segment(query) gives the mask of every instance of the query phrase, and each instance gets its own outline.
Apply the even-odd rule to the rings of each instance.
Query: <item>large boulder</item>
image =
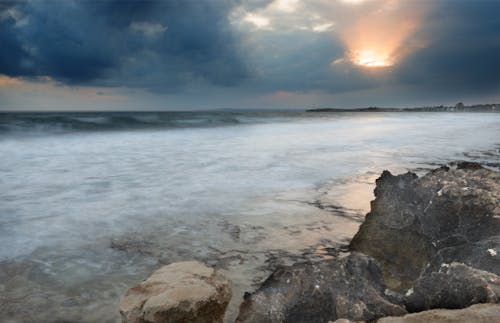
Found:
[[[136,286],[129,289],[120,304],[120,311],[123,322],[132,323],[160,322],[183,323],[218,323],[222,322],[225,310],[231,298],[231,291],[229,282],[212,268],[208,267],[201,263],[194,261],[169,264],[156,271],[148,278]]]
[[[500,323],[500,304],[477,304],[467,308],[451,310],[449,309],[438,309],[420,312],[421,313],[408,314],[401,317],[386,317],[377,321],[377,323],[420,323],[424,322],[429,323],[461,323],[465,322],[484,323]]]
[[[433,171],[420,178],[410,172],[396,177],[386,170],[376,182],[375,199],[371,204],[371,210],[350,244],[350,250],[362,252],[373,257],[380,263],[386,283],[390,288],[399,291],[405,291],[412,287],[416,280],[431,266],[436,271],[443,262],[461,262],[479,269],[487,270],[499,274],[500,268],[498,249],[500,233],[500,173],[482,168],[479,164],[462,162],[451,169],[445,166]]]
[[[343,318],[355,321],[368,321],[389,315],[402,315],[407,313],[403,306],[390,296],[385,294],[386,287],[383,280],[382,274],[376,262],[370,257],[358,253],[354,253],[344,258],[313,263],[308,262],[280,268],[271,275],[256,292],[246,295],[236,322],[243,323],[292,322],[323,323]]]

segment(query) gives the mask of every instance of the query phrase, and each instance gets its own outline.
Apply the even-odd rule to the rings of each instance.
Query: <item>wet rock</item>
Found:
[[[418,323],[425,322],[432,323],[437,322],[441,323],[445,322],[450,323],[472,322],[477,323],[500,323],[500,304],[478,304],[462,309],[451,310],[449,309],[439,309],[410,314],[400,317],[389,317],[383,318],[377,321],[379,323]]]
[[[406,307],[410,312],[415,312],[435,308],[447,308],[451,309],[462,308],[478,303],[495,303],[500,301],[500,277],[492,273],[472,268],[461,263],[442,264],[440,271],[429,271],[425,273],[416,281],[415,285],[410,291],[405,299]]]
[[[476,163],[457,163],[450,166],[441,167],[420,178],[410,172],[396,177],[386,170],[377,181],[375,192],[376,199],[371,203],[371,211],[348,247],[353,253],[342,258],[341,253],[335,254],[336,260],[303,263],[281,268],[274,272],[256,292],[246,295],[236,322],[332,322],[336,320],[372,321],[388,315],[402,315],[409,311],[419,311],[434,308],[462,308],[473,304],[487,302],[497,303],[500,298],[500,283],[498,273],[500,269],[500,173],[482,168]],[[313,246],[312,253],[326,254],[323,249]]]
[[[225,310],[231,298],[231,289],[228,281],[213,269],[195,261],[170,264],[156,271],[148,278],[136,286],[129,289],[120,304],[120,311],[123,322],[132,323],[160,322],[193,323],[222,322]]]
[[[480,163],[466,161],[459,161],[461,162],[457,162],[456,165],[457,169],[468,169],[475,170],[484,168],[479,164]]]
[[[393,303],[394,299],[384,293],[386,289],[380,269],[373,259],[358,253],[354,253],[344,258],[313,263],[300,263],[278,269],[270,276],[256,292],[246,295],[236,322],[242,323],[257,322],[294,322],[323,323],[343,318],[358,321],[372,320],[389,315],[404,315],[406,311],[401,304]]]
[[[482,168],[479,164],[462,162],[452,169],[444,167],[435,170],[420,178],[409,172],[403,175],[394,176],[386,170],[378,180],[375,192],[376,199],[371,203],[371,211],[350,244],[350,250],[362,252],[373,257],[380,263],[387,285],[394,290],[404,291],[412,287],[417,278],[430,266],[440,266],[441,260],[463,262],[479,269],[491,270],[498,274],[498,257],[491,255],[497,252],[500,229],[500,173]],[[488,248],[494,251],[487,253]],[[481,252],[477,251],[488,246]]]
[[[478,268],[500,275],[500,235],[489,237],[473,243],[466,243],[457,247],[453,247],[443,248],[439,250],[432,260],[427,271],[437,271],[441,269],[442,264],[448,264],[457,261],[461,262],[471,267]]]
[[[145,239],[139,235],[128,235],[130,236],[125,236],[117,238],[112,238],[110,242],[110,248],[117,250],[126,252],[132,254],[136,253],[142,255],[153,255],[153,247],[154,247],[152,242]]]

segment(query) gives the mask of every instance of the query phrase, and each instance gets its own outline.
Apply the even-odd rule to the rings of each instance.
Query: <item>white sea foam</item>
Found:
[[[170,219],[182,218],[188,225],[210,214],[241,216],[251,221],[252,202],[255,198],[274,199],[273,194],[291,190],[305,190],[325,179],[341,178],[384,169],[402,170],[406,167],[416,167],[429,161],[443,162],[463,157],[461,152],[493,148],[500,137],[500,114],[449,114],[429,113],[425,114],[356,114],[338,117],[334,115],[319,119],[298,119],[287,122],[239,125],[230,127],[202,128],[162,131],[73,133],[68,135],[5,140],[0,142],[0,153],[2,160],[0,171],[0,225],[1,229],[0,244],[8,247],[0,250],[0,259],[30,252],[40,246],[63,243],[77,244],[92,238],[109,235],[117,231],[135,229],[138,224],[152,221],[167,225]]]
[[[44,275],[58,277],[58,281],[71,286],[80,282],[101,282],[114,275],[113,288],[124,285],[118,277],[141,273],[140,259],[122,258],[108,248],[111,238],[133,233],[140,237],[143,233],[161,240],[158,244],[164,248],[164,261],[204,257],[215,250],[245,250],[255,253],[255,259],[261,259],[258,252],[279,248],[290,251],[306,247],[325,237],[337,241],[348,238],[355,232],[358,224],[347,219],[332,217],[326,210],[314,216],[312,206],[301,202],[314,200],[319,189],[326,183],[346,194],[346,180],[360,178],[359,185],[367,185],[384,169],[399,172],[421,167],[429,167],[430,162],[444,163],[457,159],[466,159],[462,152],[477,152],[498,149],[500,134],[500,114],[406,113],[355,113],[315,115],[259,117],[249,116],[245,122],[223,127],[199,127],[176,129],[143,129],[139,131],[91,131],[24,137],[10,136],[0,140],[0,246],[0,260],[29,259],[38,261]],[[498,154],[481,156],[487,161],[498,162]]]

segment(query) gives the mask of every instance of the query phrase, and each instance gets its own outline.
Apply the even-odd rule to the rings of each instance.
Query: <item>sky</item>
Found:
[[[159,0],[0,0],[0,110],[192,110],[215,109],[300,109],[329,107],[348,108],[373,106],[400,107],[463,103],[500,103],[500,0]]]

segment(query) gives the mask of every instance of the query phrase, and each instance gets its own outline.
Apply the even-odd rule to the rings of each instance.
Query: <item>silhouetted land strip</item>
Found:
[[[356,108],[352,109],[344,108],[321,108],[309,109],[305,112],[500,112],[500,104],[481,104],[466,106],[461,103],[459,103],[454,106],[442,106],[444,105],[436,106],[419,107],[409,108],[396,108],[376,107]]]

